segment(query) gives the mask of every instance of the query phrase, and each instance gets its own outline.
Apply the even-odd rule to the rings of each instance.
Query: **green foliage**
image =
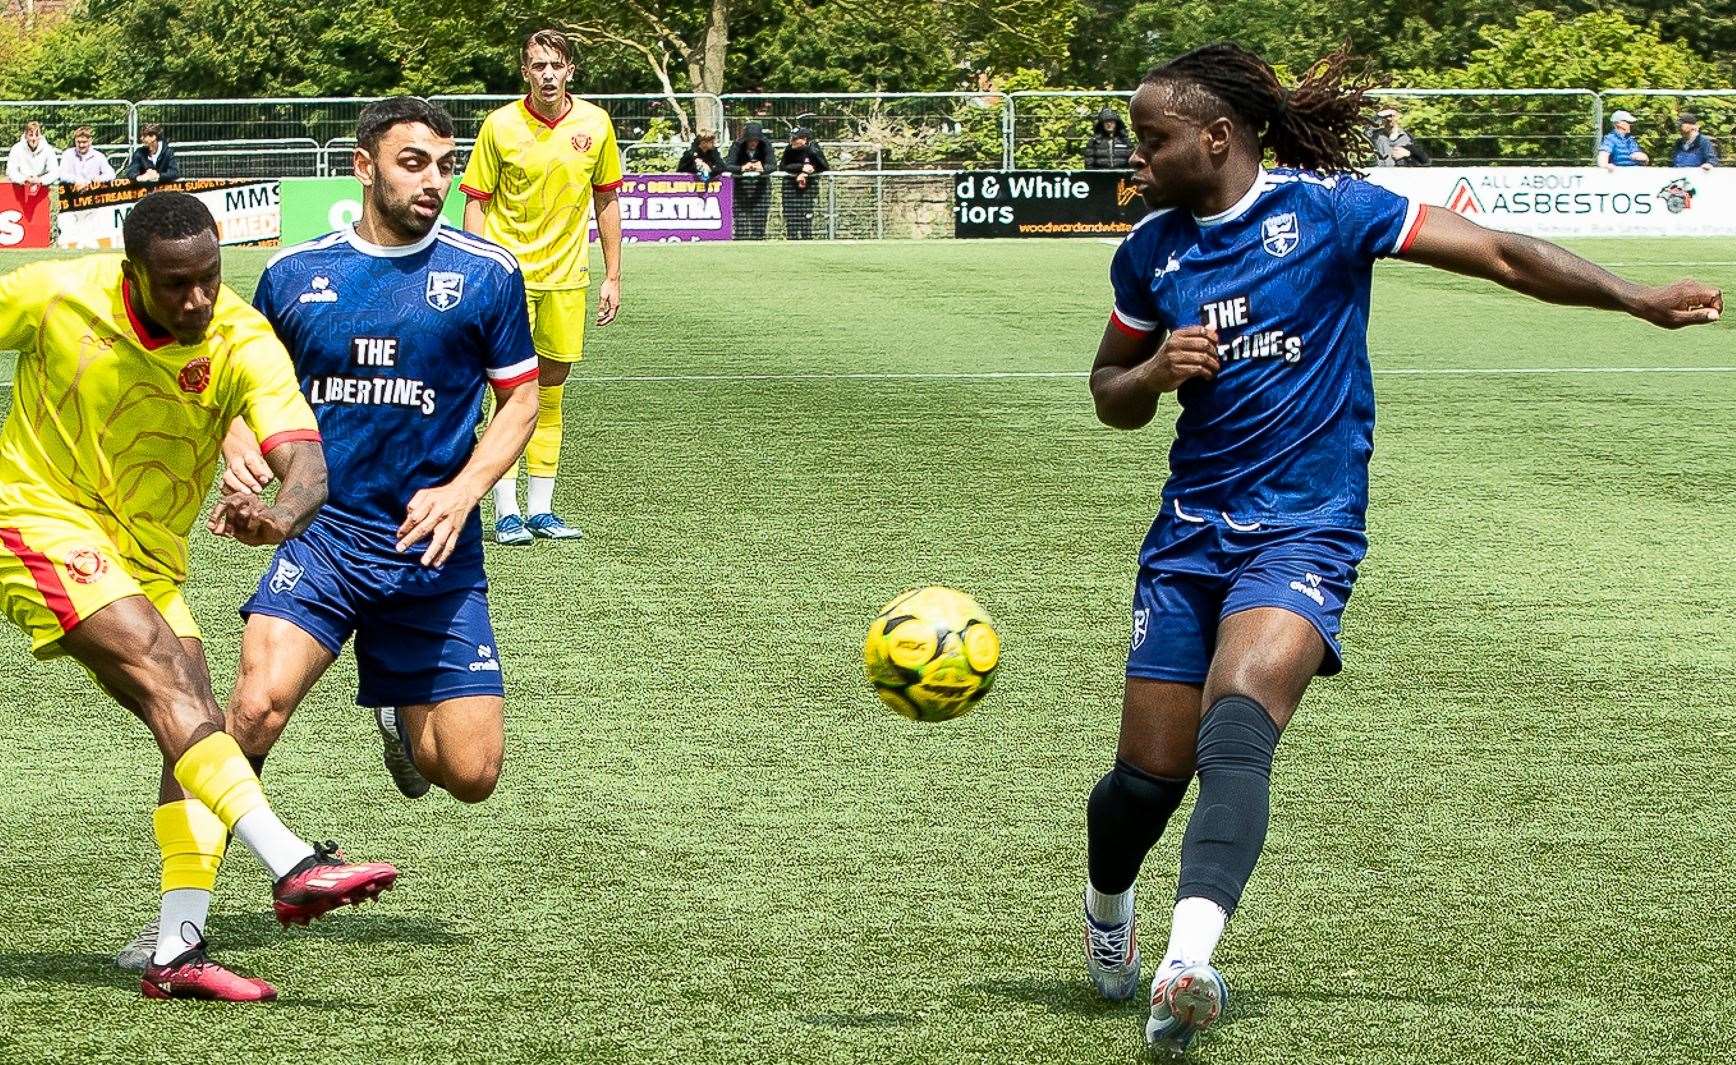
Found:
[[[1719,84],[1716,66],[1683,44],[1664,40],[1657,26],[1636,26],[1618,12],[1595,12],[1564,20],[1546,11],[1525,13],[1511,27],[1485,27],[1480,34],[1483,44],[1462,68],[1444,71],[1412,70],[1399,74],[1399,83],[1422,87],[1461,88],[1555,88],[1598,87],[1673,88]],[[1404,105],[1411,133],[1447,158],[1591,161],[1596,135],[1591,100],[1559,97],[1490,97],[1413,100]],[[1673,128],[1672,103],[1647,104],[1649,116],[1648,146],[1656,157]]]

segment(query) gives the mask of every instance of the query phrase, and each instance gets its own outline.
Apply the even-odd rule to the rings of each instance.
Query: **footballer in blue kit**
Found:
[[[354,636],[359,678],[358,704],[375,709],[387,768],[402,793],[418,798],[436,784],[461,801],[479,802],[493,791],[502,765],[504,690],[500,655],[488,610],[478,501],[518,458],[531,434],[537,408],[537,363],[530,336],[522,275],[513,257],[493,243],[442,224],[439,213],[453,182],[456,150],[451,119],[442,109],[415,98],[399,97],[368,104],[359,115],[355,172],[363,187],[362,217],[354,226],[278,253],[261,276],[254,301],[286,347],[318,424],[328,471],[328,499],[305,531],[283,543],[240,612],[245,619],[238,679],[227,710],[227,728],[257,770],[306,695]],[[261,491],[272,478],[251,431],[237,420],[224,443],[226,491]],[[485,391],[494,388],[498,410],[480,440],[475,432]],[[128,968],[159,933],[153,925],[116,959]]]
[[[1111,261],[1112,306],[1089,381],[1099,420],[1132,430],[1152,422],[1162,394],[1174,392],[1180,410],[1159,510],[1140,548],[1117,756],[1087,801],[1086,970],[1105,998],[1129,999],[1142,982],[1133,893],[1140,865],[1197,777],[1200,791],[1181,845],[1181,869],[1165,955],[1152,976],[1145,1035],[1152,1048],[1177,1054],[1221,1013],[1230,989],[1211,957],[1259,857],[1270,821],[1270,779],[1276,745],[1312,678],[1342,669],[1341,619],[1366,548],[1364,526],[1375,412],[1367,333],[1373,262],[1395,256],[1489,280],[1549,302],[1621,310],[1669,328],[1716,321],[1723,302],[1717,289],[1689,280],[1657,288],[1630,283],[1544,240],[1491,231],[1363,180],[1353,172],[1366,86],[1346,83],[1350,57],[1342,50],[1316,64],[1301,84],[1286,90],[1263,58],[1225,42],[1193,51],[1149,72],[1132,102],[1134,181],[1152,210],[1129,234]]]

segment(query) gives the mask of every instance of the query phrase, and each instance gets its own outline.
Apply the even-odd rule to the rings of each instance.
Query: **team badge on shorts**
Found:
[[[1131,642],[1131,649],[1136,650],[1142,646],[1148,635],[1150,612],[1149,608],[1138,608],[1133,611],[1133,624]]]
[[[210,359],[202,356],[189,361],[179,372],[177,382],[182,391],[191,394],[202,394],[208,386],[210,378]]]
[[[464,275],[457,272],[429,271],[425,291],[426,302],[435,310],[445,312],[457,306],[462,298],[464,286]]]
[[[102,578],[107,571],[108,566],[107,561],[100,552],[89,548],[79,548],[72,552],[63,566],[69,577],[77,583],[88,585]]]
[[[1299,225],[1294,211],[1266,218],[1262,224],[1263,248],[1269,255],[1281,258],[1286,256],[1299,244]]]
[[[293,563],[286,559],[279,558],[276,562],[276,567],[269,584],[270,591],[276,594],[285,594],[293,590],[303,575],[304,571],[302,567]]]

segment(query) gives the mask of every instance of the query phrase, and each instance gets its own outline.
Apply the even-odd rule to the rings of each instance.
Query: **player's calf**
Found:
[[[480,803],[492,794],[498,782],[504,760],[503,699],[497,696],[464,696],[429,705],[397,708],[396,719],[407,751],[421,775],[463,803]]]

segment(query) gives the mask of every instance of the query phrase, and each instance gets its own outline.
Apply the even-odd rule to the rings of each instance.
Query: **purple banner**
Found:
[[[624,243],[712,241],[732,239],[733,179],[727,175],[705,184],[688,174],[632,174],[625,177],[618,191]],[[590,237],[597,238],[593,219]]]

